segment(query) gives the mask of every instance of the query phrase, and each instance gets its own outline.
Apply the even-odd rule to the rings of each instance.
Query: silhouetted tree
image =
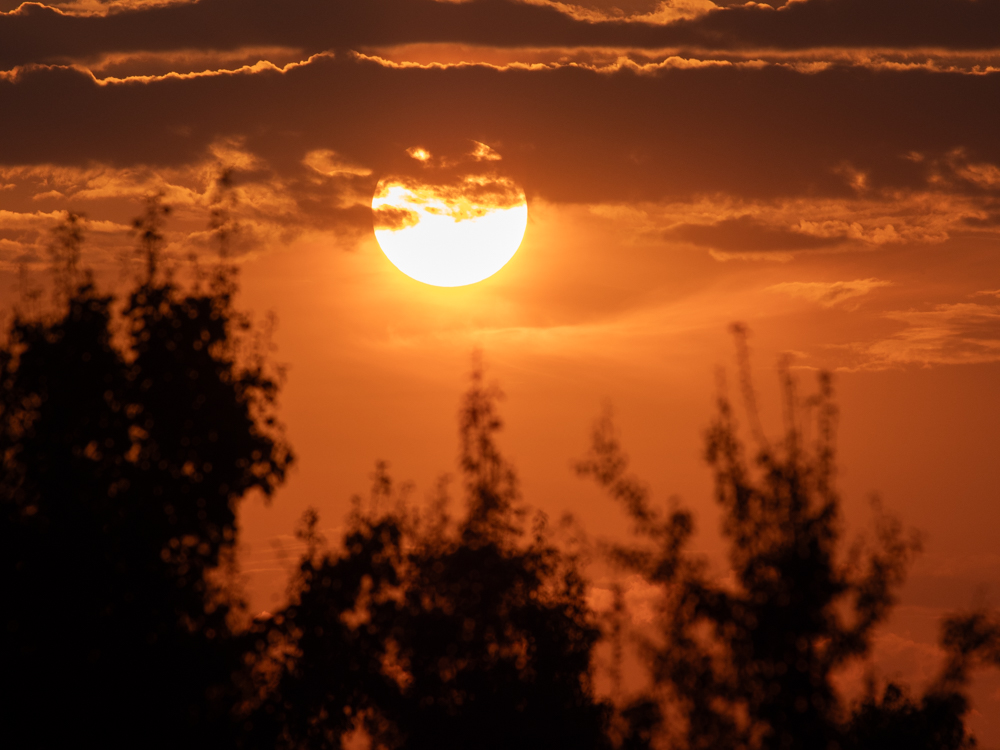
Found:
[[[3,732],[20,747],[64,747],[96,742],[105,747],[223,745],[232,743],[231,710],[237,699],[232,675],[240,668],[243,644],[233,633],[232,618],[240,604],[222,575],[235,547],[237,502],[253,489],[270,495],[283,479],[292,457],[276,429],[273,408],[277,387],[261,351],[245,350],[251,326],[233,307],[233,271],[220,265],[204,288],[182,289],[159,270],[164,206],[154,197],[136,226],[146,270],[118,313],[113,298],[99,293],[91,280],[77,276],[81,228],[73,215],[56,231],[65,299],[53,315],[34,319],[16,316],[0,353],[0,550],[3,602],[2,674],[9,693],[3,704]]]
[[[843,708],[830,678],[836,669],[868,653],[874,627],[885,619],[917,542],[905,539],[897,521],[880,515],[877,522],[878,546],[865,557],[857,553],[840,560],[839,500],[835,490],[834,433],[836,414],[829,375],[820,374],[818,394],[800,405],[791,376],[783,369],[786,427],[782,444],[767,443],[757,422],[742,329],[737,330],[742,379],[758,449],[753,466],[747,464],[730,403],[724,394],[719,397],[717,415],[706,436],[706,458],[715,475],[715,496],[723,511],[723,533],[729,545],[730,579],[722,583],[709,576],[706,564],[685,551],[694,523],[683,509],[665,515],[652,507],[645,487],[627,474],[627,463],[608,420],[598,424],[589,457],[578,465],[579,472],[592,476],[622,503],[646,544],[616,547],[613,555],[618,562],[640,572],[661,589],[664,600],[656,639],[647,638],[643,647],[654,686],[668,697],[674,743],[686,748],[833,748],[841,743]],[[815,435],[810,442],[806,436],[810,418],[815,420]]]
[[[844,731],[843,746],[849,750],[955,750],[976,746],[973,740],[966,732],[963,718],[968,709],[968,700],[963,692],[935,687],[918,699],[913,699],[905,688],[891,681],[880,694],[876,694],[874,685],[870,685],[865,696],[855,707]]]
[[[918,699],[911,697],[906,689],[894,683],[886,684],[880,696],[870,682],[865,696],[855,708],[847,726],[845,746],[850,750],[956,750],[975,746],[975,740],[965,730],[964,719],[970,708],[967,690],[973,669],[984,666],[1000,667],[1000,618],[994,613],[981,610],[968,613],[950,615],[942,624],[941,644],[946,652],[946,660],[940,674]]]
[[[308,511],[297,535],[308,545],[293,579],[290,604],[272,616],[254,621],[249,634],[254,649],[248,662],[252,694],[244,708],[244,744],[264,748],[340,748],[344,737],[360,723],[374,734],[381,729],[375,709],[394,698],[399,690],[388,667],[386,631],[393,621],[395,604],[386,597],[398,586],[402,522],[394,515],[375,518],[356,509],[350,517],[341,555],[320,553],[322,541],[316,530],[317,514]]]
[[[972,669],[1000,663],[1000,620],[986,611],[956,615],[945,621],[941,638],[948,657],[940,676],[919,698],[895,683],[869,689],[852,708],[844,705],[831,680],[837,669],[868,654],[874,628],[885,620],[916,544],[893,518],[877,515],[875,549],[842,554],[834,445],[836,415],[829,376],[820,375],[818,394],[800,403],[786,367],[782,372],[786,422],[782,443],[770,444],[758,422],[743,329],[737,328],[741,381],[757,455],[749,462],[724,393],[705,442],[729,548],[730,577],[720,581],[686,548],[694,527],[690,512],[654,509],[644,485],[631,476],[609,418],[597,425],[590,454],[577,468],[606,487],[633,520],[638,542],[609,546],[613,561],[641,575],[662,593],[656,630],[642,642],[653,688],[618,706],[595,696],[593,654],[602,632],[588,601],[582,552],[558,539],[542,513],[529,518],[513,469],[497,448],[499,390],[486,385],[478,365],[460,411],[460,463],[466,507],[458,519],[450,518],[445,481],[429,511],[417,512],[379,463],[368,505],[357,499],[340,544],[328,551],[311,510],[297,533],[307,549],[291,579],[289,602],[276,613],[245,622],[234,577],[238,502],[253,490],[271,496],[293,460],[273,414],[278,383],[247,318],[234,310],[235,271],[224,262],[233,233],[231,175],[223,172],[210,220],[224,261],[187,289],[163,270],[163,222],[169,211],[155,195],[134,225],[143,270],[120,308],[80,268],[83,220],[70,213],[52,236],[56,310],[47,316],[16,314],[0,351],[0,579],[4,633],[0,662],[8,694],[1,703],[3,740],[14,746],[341,748],[354,731],[364,731],[375,747],[412,750],[514,749],[645,750],[663,743],[678,749],[961,750],[974,744],[964,727]],[[625,602],[619,587],[607,635],[620,668]]]
[[[400,505],[389,511],[377,509],[392,496],[391,483],[383,468],[376,473],[372,510],[356,509],[340,551],[317,556],[312,548],[300,565],[293,603],[260,630],[260,650],[267,655],[258,669],[264,683],[278,670],[281,676],[250,720],[277,734],[279,747],[340,747],[343,737],[358,721],[378,746],[410,748],[597,748],[607,746],[605,729],[608,707],[594,697],[591,681],[591,654],[600,634],[584,596],[586,588],[575,557],[554,545],[543,515],[536,516],[531,533],[525,532],[514,472],[497,450],[494,435],[501,425],[495,406],[498,393],[484,385],[478,369],[461,411],[461,464],[466,490],[466,515],[452,524],[442,502],[422,518]],[[275,745],[266,732],[264,744]]]

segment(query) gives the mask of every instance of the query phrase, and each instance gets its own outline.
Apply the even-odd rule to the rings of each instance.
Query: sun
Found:
[[[527,205],[523,191],[509,178],[493,175],[463,175],[447,184],[435,184],[404,178],[388,178],[379,182],[372,201],[375,236],[383,252],[398,269],[411,278],[426,284],[443,287],[464,286],[484,280],[499,271],[514,255],[522,242],[527,223]]]

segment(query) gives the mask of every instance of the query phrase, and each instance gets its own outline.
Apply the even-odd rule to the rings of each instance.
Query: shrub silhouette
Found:
[[[4,708],[4,728],[20,747],[53,747],[98,738],[107,746],[206,744],[226,745],[232,741],[230,714],[235,696],[232,674],[240,668],[242,648],[230,625],[238,601],[215,572],[233,554],[238,500],[254,488],[270,495],[283,479],[292,455],[276,431],[272,410],[277,384],[260,357],[238,360],[237,348],[249,325],[232,307],[232,271],[220,265],[206,288],[186,291],[157,273],[162,208],[155,198],[138,225],[148,269],[117,314],[112,299],[75,274],[81,236],[73,217],[61,228],[65,302],[49,319],[15,318],[0,354],[0,437],[4,618],[3,673],[14,690]]]

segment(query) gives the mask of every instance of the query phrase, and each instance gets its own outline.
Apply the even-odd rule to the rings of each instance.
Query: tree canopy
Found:
[[[16,315],[0,355],[0,479],[5,637],[3,651],[4,675],[15,688],[5,708],[5,726],[27,746],[62,746],[82,736],[103,737],[108,744],[130,744],[147,735],[163,746],[193,741],[223,742],[229,734],[235,674],[242,662],[233,617],[241,602],[228,589],[223,573],[235,550],[238,502],[253,489],[270,496],[281,483],[293,458],[272,415],[278,383],[261,357],[246,349],[248,322],[233,307],[234,282],[231,269],[221,264],[203,284],[185,290],[157,271],[159,204],[154,201],[138,227],[148,261],[145,271],[120,307],[75,271],[81,237],[74,216],[60,228],[64,298],[53,315],[31,319]]]
[[[634,538],[596,548],[572,544],[544,514],[530,509],[498,444],[500,394],[476,365],[459,413],[461,505],[456,514],[443,481],[436,503],[418,508],[378,463],[368,499],[357,499],[345,533],[331,544],[320,538],[315,510],[304,516],[299,534],[307,549],[291,576],[288,601],[271,615],[248,618],[236,577],[239,503],[253,491],[272,497],[294,461],[276,416],[280,378],[248,317],[235,308],[236,276],[224,256],[212,270],[183,285],[162,266],[162,224],[169,211],[154,197],[134,225],[142,270],[123,299],[102,293],[79,265],[84,222],[70,214],[53,235],[54,309],[46,314],[15,313],[0,352],[0,563],[5,635],[0,657],[10,693],[3,703],[3,736],[18,747],[59,747],[96,741],[105,746],[339,748],[362,740],[383,748],[570,748],[582,750],[809,748],[958,750],[973,743],[964,725],[972,670],[1000,663],[1000,621],[988,611],[955,614],[942,625],[945,658],[939,678],[918,696],[902,685],[872,680],[861,700],[849,703],[833,681],[844,665],[868,659],[875,629],[889,614],[918,541],[888,514],[876,513],[876,543],[866,550],[844,545],[836,478],[834,398],[831,378],[822,373],[816,394],[802,400],[787,369],[782,371],[786,424],[781,441],[768,442],[757,420],[742,328],[736,335],[753,450],[739,436],[733,405],[723,392],[704,442],[729,551],[727,579],[688,549],[695,519],[686,509],[661,509],[633,475],[609,417],[599,421],[578,471],[604,486],[634,524]],[[620,597],[610,621],[594,610],[588,560],[597,554],[621,570],[640,575],[658,594],[656,627],[634,634],[649,685],[628,696],[597,691],[595,650],[608,642],[619,659],[628,618]],[[210,225],[224,249],[232,227],[217,210]]]

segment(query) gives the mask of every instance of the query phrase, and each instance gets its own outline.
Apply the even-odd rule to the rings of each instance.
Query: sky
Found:
[[[610,407],[633,466],[661,503],[675,499],[693,510],[699,526],[694,546],[723,572],[724,550],[702,450],[722,371],[735,384],[732,322],[747,324],[763,423],[772,436],[782,430],[776,364],[786,357],[805,395],[821,369],[832,372],[840,411],[839,460],[845,539],[871,532],[873,496],[925,540],[892,619],[878,634],[874,662],[880,674],[923,684],[941,664],[935,640],[941,615],[980,604],[998,605],[1000,578],[1000,215],[1000,0],[798,0],[740,4],[707,0],[466,0],[85,0],[47,4],[0,1],[0,296],[8,309],[26,283],[43,285],[51,230],[70,210],[87,215],[84,260],[108,289],[123,289],[129,277],[130,222],[151,192],[172,206],[166,252],[179,276],[215,252],[206,225],[223,169],[233,176],[234,257],[241,267],[241,304],[263,324],[274,313],[274,359],[287,367],[280,414],[299,461],[270,505],[250,498],[241,509],[243,567],[252,607],[263,610],[283,597],[296,520],[313,505],[333,538],[355,493],[365,494],[377,459],[421,502],[456,465],[458,406],[476,351],[505,393],[502,447],[518,469],[525,501],[555,517],[570,511],[593,538],[625,535],[628,523],[601,493],[572,473],[595,419]],[[373,235],[372,197],[392,181],[456,191],[502,185],[481,200],[526,201],[527,227],[518,252],[498,273],[476,284],[445,289],[408,278],[389,261]],[[972,726],[984,748],[1000,748],[1000,676],[983,673],[974,684]]]

